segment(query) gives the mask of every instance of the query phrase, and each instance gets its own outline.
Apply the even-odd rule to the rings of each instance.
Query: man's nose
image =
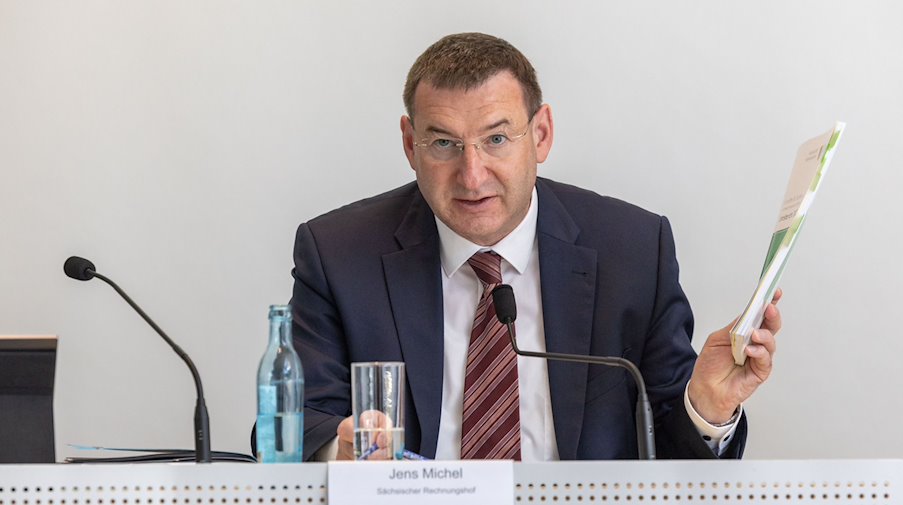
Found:
[[[478,188],[486,177],[487,171],[484,159],[485,155],[477,144],[470,143],[463,146],[463,151],[461,155],[461,171],[460,173],[462,181],[465,187],[472,189]]]

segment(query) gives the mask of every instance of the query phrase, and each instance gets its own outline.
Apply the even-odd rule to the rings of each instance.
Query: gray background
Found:
[[[726,324],[743,308],[755,284],[796,149],[804,141],[844,119],[849,126],[783,281],[785,322],[773,377],[747,405],[751,426],[747,455],[752,458],[874,458],[903,456],[903,431],[888,428],[902,417],[896,361],[903,349],[896,319],[901,272],[899,127],[903,103],[903,7],[894,1],[624,2],[324,2],[130,1],[35,2],[0,0],[0,333],[60,334],[56,402],[57,457],[72,455],[69,443],[117,446],[190,447],[194,389],[184,365],[106,285],[68,280],[60,267],[69,254],[84,255],[121,284],[193,356],[205,381],[215,449],[248,452],[248,435],[255,416],[255,372],[267,338],[266,307],[291,297],[291,252],[296,224],[345,203],[394,187],[413,178],[402,153],[398,125],[404,76],[418,53],[445,33],[488,31],[517,45],[535,64],[556,121],[556,143],[540,174],[632,201],[673,220],[684,287],[697,314],[697,349],[709,332]]]

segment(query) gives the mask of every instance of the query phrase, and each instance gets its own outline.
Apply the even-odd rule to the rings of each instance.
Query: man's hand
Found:
[[[338,448],[336,459],[339,460],[355,460],[353,442],[354,431],[353,424],[353,418],[350,416],[343,419],[337,428]]]
[[[336,460],[357,460],[354,451],[354,426],[352,417],[347,417],[337,426],[338,448]],[[367,455],[366,460],[383,460],[392,459],[390,453],[390,436],[386,431],[382,431],[377,433],[373,440],[377,447]],[[369,429],[384,430],[388,427],[388,420],[384,413],[374,410],[363,412],[360,416],[360,424],[362,429]],[[365,451],[370,448],[364,448]]]
[[[737,366],[733,360],[729,331],[734,322],[711,334],[707,340],[697,360],[689,384],[688,395],[693,408],[710,424],[722,424],[730,420],[737,407],[754,393],[757,387],[767,379],[772,369],[773,356],[776,348],[775,336],[781,328],[781,315],[776,305],[782,296],[782,290],[777,289],[772,301],[766,308],[762,326],[753,332],[750,343],[746,348],[745,352],[747,359],[743,366]]]

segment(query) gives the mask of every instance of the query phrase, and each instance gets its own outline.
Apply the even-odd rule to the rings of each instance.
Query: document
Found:
[[[810,207],[825,176],[838,143],[845,127],[845,123],[837,122],[833,129],[802,144],[799,148],[768,250],[764,266],[757,286],[748,304],[740,317],[730,331],[733,357],[737,365],[743,365],[746,360],[745,350],[750,341],[753,330],[761,325],[767,305],[771,301]]]
[[[365,462],[332,461],[328,463],[328,504],[333,505],[418,505],[422,504],[439,505],[489,504],[498,505],[510,505],[514,503],[514,489],[513,462],[509,460],[464,460],[460,461],[419,461],[413,462],[391,461]]]

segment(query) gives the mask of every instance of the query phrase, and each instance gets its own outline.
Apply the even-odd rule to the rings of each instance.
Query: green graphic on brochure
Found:
[[[843,122],[837,122],[834,128],[822,135],[809,140],[800,146],[778,217],[778,221],[771,239],[763,268],[757,288],[741,316],[730,331],[733,356],[736,364],[743,365],[746,359],[745,348],[749,343],[753,330],[761,325],[765,309],[773,296],[811,205],[827,170],[845,126]]]

